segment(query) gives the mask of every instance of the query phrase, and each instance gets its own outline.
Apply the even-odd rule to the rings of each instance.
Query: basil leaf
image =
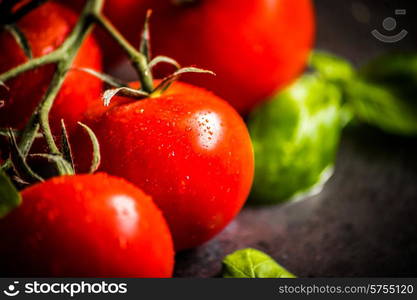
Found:
[[[314,69],[322,76],[326,79],[335,83],[339,83],[343,84],[348,81],[352,79],[355,75],[356,71],[352,64],[348,61],[342,58],[326,52],[318,51],[314,51],[310,57],[309,65]]]
[[[228,278],[294,278],[297,277],[286,270],[286,269],[281,266],[269,256],[258,250],[249,248],[247,249],[239,250],[225,257],[223,261],[223,277]]]
[[[339,89],[318,75],[305,75],[291,86],[252,113],[249,119],[248,124],[253,143],[255,155],[255,177],[251,196],[249,201],[253,204],[274,204],[292,199],[317,190],[330,176],[338,147],[342,128],[341,111],[341,93]]]
[[[393,85],[398,85],[402,86],[407,85],[416,87],[417,83],[417,54],[404,53],[400,54],[386,54],[378,57],[368,63],[360,71],[360,75],[364,77],[365,79],[382,84]]]
[[[21,196],[8,177],[4,172],[0,170],[0,218],[4,217],[11,211],[15,208],[20,205],[21,201]]]
[[[355,113],[362,121],[393,134],[408,136],[417,136],[417,54],[396,54],[394,55],[384,55],[372,61],[360,70],[358,79],[349,84],[348,93],[349,99],[354,107]]]
[[[389,87],[386,85],[373,83],[365,80],[358,80],[351,83],[348,94],[356,115],[360,120],[379,128],[384,131],[393,134],[408,136],[413,136],[417,135],[417,93],[407,95],[406,91],[393,87]]]

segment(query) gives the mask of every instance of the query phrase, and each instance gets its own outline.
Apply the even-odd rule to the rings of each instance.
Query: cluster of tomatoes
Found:
[[[87,171],[86,162],[91,160],[92,150],[85,133],[78,129],[77,122],[81,121],[91,127],[99,140],[102,159],[99,173],[92,175],[61,176],[25,188],[22,192],[22,205],[0,220],[0,270],[8,275],[25,276],[103,276],[172,277],[175,251],[199,246],[220,232],[240,211],[250,191],[254,169],[253,151],[250,138],[242,117],[256,105],[294,79],[304,68],[314,35],[314,20],[311,0],[242,0],[237,2],[228,0],[159,1],[151,0],[106,0],[104,13],[134,46],[139,43],[140,32],[147,10],[152,8],[151,34],[154,54],[173,57],[183,65],[195,65],[215,71],[217,77],[185,75],[184,80],[189,83],[176,82],[164,93],[140,100],[116,95],[108,108],[102,105],[103,84],[99,79],[76,69],[85,68],[103,71],[102,61],[107,66],[117,64],[121,58],[117,48],[103,32],[97,31],[84,41],[54,103],[50,116],[51,127],[55,136],[59,137],[61,119],[65,120],[73,148],[76,166],[80,174]],[[16,25],[28,40],[34,57],[43,56],[58,48],[71,32],[84,1],[56,1],[48,1],[24,16]],[[6,83],[9,89],[6,101],[0,111],[0,128],[22,129],[31,117],[33,111],[48,88],[55,70],[55,65],[46,65],[20,75]],[[0,29],[0,74],[28,60],[9,32]],[[157,73],[162,74],[167,70],[158,68]]]

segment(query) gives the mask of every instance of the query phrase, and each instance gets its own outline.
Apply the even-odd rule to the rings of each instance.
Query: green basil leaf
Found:
[[[249,130],[252,138],[255,155],[255,177],[250,200],[251,204],[274,204],[302,196],[308,193],[316,192],[331,175],[342,128],[341,92],[336,86],[328,82],[318,75],[305,75],[291,86],[277,95],[269,102],[260,107],[251,114],[248,123]]]
[[[381,84],[386,84],[389,86],[395,85],[402,86],[417,86],[417,54],[407,53],[403,53],[401,54],[386,54],[378,57],[366,64],[360,71],[360,75],[367,80]]]
[[[223,277],[228,278],[293,278],[297,277],[281,266],[269,256],[258,250],[249,248],[247,249],[239,250],[225,257],[223,261]]]
[[[326,52],[318,51],[314,51],[310,57],[309,65],[314,69],[322,76],[326,79],[335,83],[341,83],[343,84],[347,81],[351,80],[355,75],[356,71],[352,64],[348,61],[342,58]]]
[[[350,62],[343,58],[323,51],[315,51],[311,54],[309,63],[310,67],[315,70],[317,74],[327,81],[336,85],[342,94],[342,104],[341,115],[343,127],[347,126],[354,118],[353,110],[350,103],[348,103],[348,99],[346,93],[348,83],[355,79],[357,75],[357,72],[355,68]]]
[[[0,170],[0,218],[5,217],[9,212],[21,204],[21,196],[8,177],[4,172]]]
[[[407,136],[413,136],[417,135],[417,94],[406,94],[405,90],[400,89],[382,84],[378,84],[363,80],[358,80],[351,83],[348,94],[356,115],[359,119],[384,131],[393,134]]]
[[[358,79],[350,83],[347,91],[349,100],[354,108],[356,114],[361,120],[382,130],[394,134],[408,136],[417,136],[417,54],[394,54],[379,57],[369,63],[360,70]]]

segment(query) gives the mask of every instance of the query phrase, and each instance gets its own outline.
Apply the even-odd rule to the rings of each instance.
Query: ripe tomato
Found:
[[[76,15],[70,10],[56,3],[48,2],[33,10],[19,21],[17,26],[26,36],[35,58],[51,52],[62,44],[71,31],[77,19]],[[10,89],[10,94],[5,96],[6,100],[4,107],[0,108],[0,127],[12,127],[20,129],[25,125],[50,84],[55,67],[54,65],[48,65],[25,73],[6,83]],[[102,87],[100,80],[82,72],[74,70],[69,73],[55,102],[51,114],[51,121],[54,133],[58,133],[61,118],[65,120],[69,131],[80,121],[89,104],[100,95]],[[0,74],[28,60],[10,33],[4,29],[0,29]],[[73,64],[73,68],[89,68],[101,71],[101,51],[93,37],[88,37],[83,44]]]
[[[122,97],[114,97],[112,106],[103,112],[93,114],[85,122],[93,128],[100,142],[102,155],[101,171],[124,178],[137,185],[150,195],[163,212],[169,224],[177,250],[198,246],[211,238],[225,227],[237,214],[246,200],[252,183],[254,166],[253,151],[249,135],[244,122],[231,106],[210,92],[187,84],[175,82],[167,92],[160,96],[139,101]],[[92,151],[88,150],[89,142],[76,144],[75,158]],[[84,161],[92,160],[88,156]]]
[[[242,0],[238,1],[222,0],[180,0],[176,1],[160,0],[107,0],[104,11],[119,30],[135,45],[139,45],[140,31],[147,8],[152,8],[151,33],[155,55],[166,55],[176,59],[183,65],[194,65],[214,71],[217,75],[216,79],[201,77],[183,77],[190,83],[207,88],[227,100],[240,112],[244,114],[248,112],[257,104],[264,101],[276,91],[291,82],[302,72],[313,43],[315,27],[312,0]],[[114,47],[106,47],[114,51]]]
[[[26,189],[22,192],[23,204],[0,221],[0,233],[2,240],[0,247],[0,272],[2,276],[89,277],[171,277],[173,268],[174,258],[173,244],[170,233],[162,214],[149,197],[139,189],[121,179],[102,174],[58,177]]]
[[[303,69],[313,42],[314,28],[314,20],[312,4],[310,0],[242,0],[237,2],[226,0],[195,0],[190,4],[183,4],[160,13],[156,11],[154,17],[154,47],[156,54],[164,54],[174,58],[184,65],[194,64],[214,71],[217,75],[215,79],[204,77],[189,77],[188,81],[194,84],[208,88],[227,100],[240,112],[244,114],[248,112],[257,104],[263,101],[277,90],[295,79]]]

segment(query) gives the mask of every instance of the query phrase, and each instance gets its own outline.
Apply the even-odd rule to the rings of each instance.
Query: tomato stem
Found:
[[[121,88],[120,91],[141,97],[158,94],[166,90],[181,74],[189,72],[210,73],[196,68],[186,68],[180,69],[163,80],[163,85],[154,90],[152,68],[155,64],[163,62],[173,64],[179,69],[178,64],[171,59],[164,57],[158,57],[151,61],[149,50],[149,32],[148,23],[151,11],[148,12],[142,37],[141,49],[135,49],[101,12],[104,5],[104,0],[90,0],[87,1],[78,21],[70,34],[60,47],[48,54],[41,57],[31,59],[24,63],[0,75],[0,83],[10,80],[25,72],[29,71],[47,64],[56,64],[56,69],[48,89],[21,134],[18,146],[20,153],[26,158],[39,131],[41,131],[49,150],[49,158],[54,157],[57,170],[60,175],[68,174],[68,168],[62,162],[65,158],[65,154],[60,151],[52,133],[49,122],[49,115],[54,102],[63,84],[77,54],[84,40],[91,32],[95,24],[99,25],[113,38],[129,57],[141,83],[141,88],[134,93],[127,88]],[[96,169],[99,162],[99,153],[94,153],[92,170]],[[0,169],[7,170],[14,166],[9,158]],[[35,0],[36,4],[40,4],[44,0]],[[95,152],[100,148],[95,147]]]
[[[148,60],[145,56],[134,48],[123,36],[111,23],[106,17],[98,13],[95,17],[98,24],[109,33],[112,37],[121,47],[126,53],[129,57],[138,75],[139,79],[141,83],[141,87],[144,91],[148,93],[152,93],[154,88],[153,83],[153,78],[152,73],[150,69]]]
[[[40,127],[52,155],[57,155],[62,156],[54,139],[49,123],[49,114],[57,95],[61,88],[76,55],[84,40],[91,31],[95,22],[92,16],[99,15],[104,4],[104,0],[93,0],[88,1],[77,23],[69,36],[66,40],[59,48],[47,55],[27,61],[27,62],[0,75],[0,81],[4,82],[17,76],[22,73],[36,68],[46,64],[55,63],[58,65],[51,83],[41,102],[40,102],[30,120],[27,124],[22,134],[19,144],[19,148],[23,156],[27,156]],[[57,163],[57,170],[60,175],[68,174],[67,170]],[[4,170],[9,169],[12,165],[9,159],[1,168]]]

